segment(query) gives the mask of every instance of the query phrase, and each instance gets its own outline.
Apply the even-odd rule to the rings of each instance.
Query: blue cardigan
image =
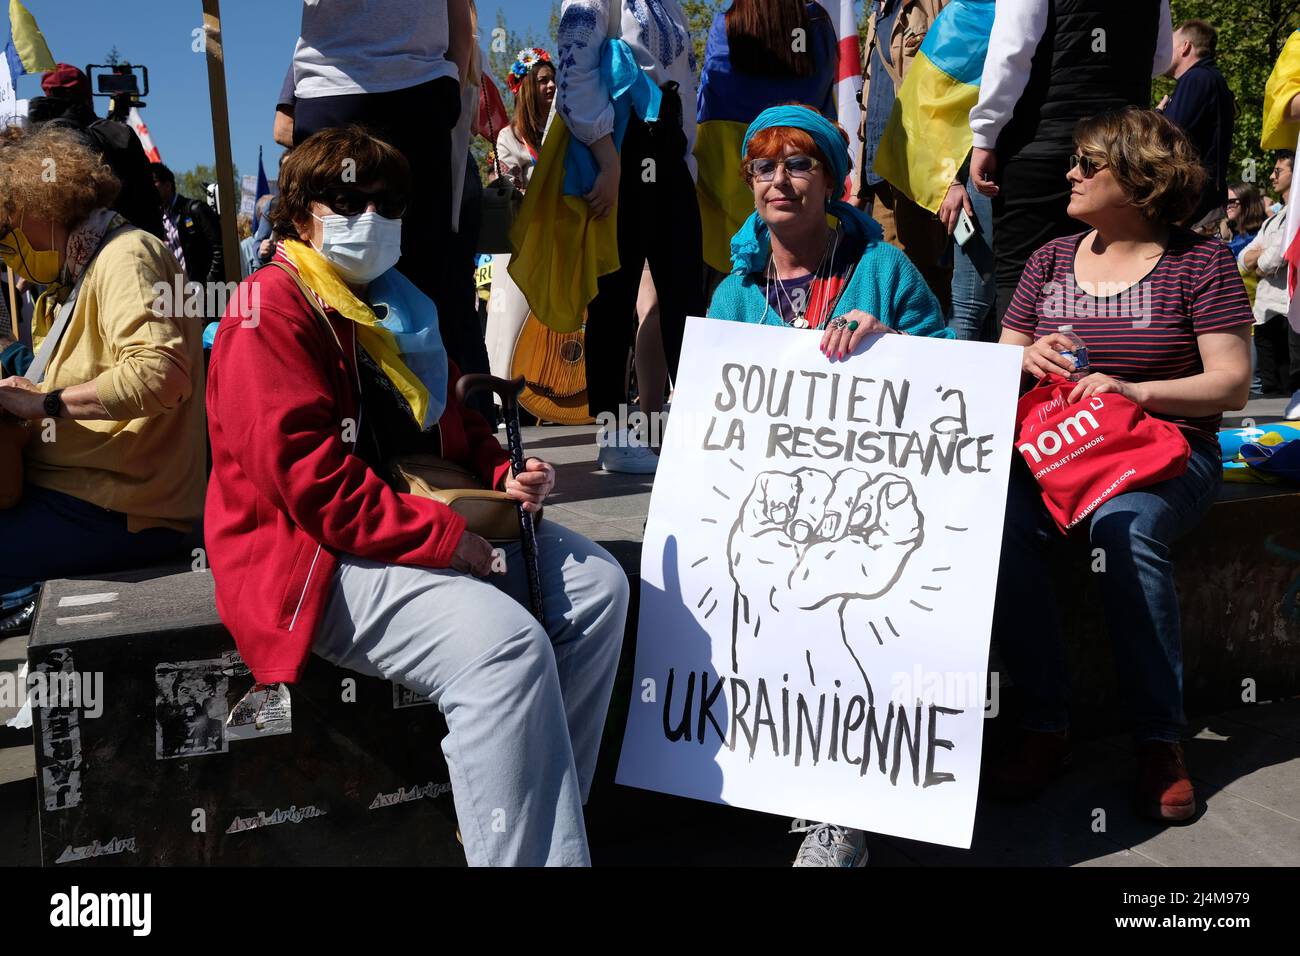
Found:
[[[955,338],[955,334],[948,328],[938,302],[919,272],[901,251],[882,240],[878,224],[869,222],[874,228],[863,233],[851,219],[841,219],[846,237],[862,246],[862,253],[853,274],[833,310],[833,317],[858,309],[876,317],[884,324],[908,334],[942,338]],[[770,325],[784,325],[776,310],[766,308],[765,280],[764,275],[737,271],[727,276],[714,293],[707,313],[710,318]]]

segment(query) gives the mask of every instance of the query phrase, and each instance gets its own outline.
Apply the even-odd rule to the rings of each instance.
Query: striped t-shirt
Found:
[[[1075,334],[1086,343],[1091,370],[1132,382],[1172,380],[1204,372],[1196,336],[1254,324],[1252,310],[1233,256],[1225,243],[1174,226],[1165,253],[1145,279],[1114,295],[1096,297],[1083,292],[1074,279],[1074,258],[1081,240],[1090,233],[1058,238],[1040,247],[1029,259],[1003,319],[1004,327],[1038,338],[1058,331],[1061,325],[1073,325]],[[1216,441],[1221,415],[1190,417],[1150,412],[1183,428],[1188,438]]]

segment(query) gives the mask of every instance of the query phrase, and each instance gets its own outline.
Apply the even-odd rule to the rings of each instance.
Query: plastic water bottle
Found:
[[[1088,351],[1086,344],[1074,333],[1072,325],[1061,325],[1058,332],[1070,340],[1072,347],[1068,350],[1060,350],[1060,354],[1073,364],[1075,370],[1068,377],[1070,381],[1077,381],[1090,374]]]

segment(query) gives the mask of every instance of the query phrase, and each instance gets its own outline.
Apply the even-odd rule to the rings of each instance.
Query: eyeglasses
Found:
[[[1079,168],[1082,176],[1086,179],[1090,179],[1098,172],[1103,169],[1108,168],[1107,164],[1099,163],[1086,155],[1074,154],[1070,158],[1070,169]]]
[[[823,164],[818,160],[805,155],[792,155],[782,159],[762,158],[752,160],[745,166],[751,177],[758,182],[767,183],[775,178],[777,168],[783,166],[788,176],[792,179],[806,180],[811,178],[813,172]]]
[[[372,202],[378,214],[388,219],[400,219],[406,210],[407,201],[404,195],[395,191],[364,192],[358,189],[344,186],[337,186],[324,190],[312,198],[326,205],[337,214],[345,216],[353,216],[363,213]]]
[[[1240,206],[1240,200],[1236,198],[1229,198],[1225,204],[1225,206]]]

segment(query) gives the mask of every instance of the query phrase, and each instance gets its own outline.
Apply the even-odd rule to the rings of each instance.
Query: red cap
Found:
[[[81,99],[88,105],[92,105],[92,93],[89,80],[86,74],[75,66],[59,62],[54,70],[44,74],[41,81],[41,86],[46,95],[70,99]]]

